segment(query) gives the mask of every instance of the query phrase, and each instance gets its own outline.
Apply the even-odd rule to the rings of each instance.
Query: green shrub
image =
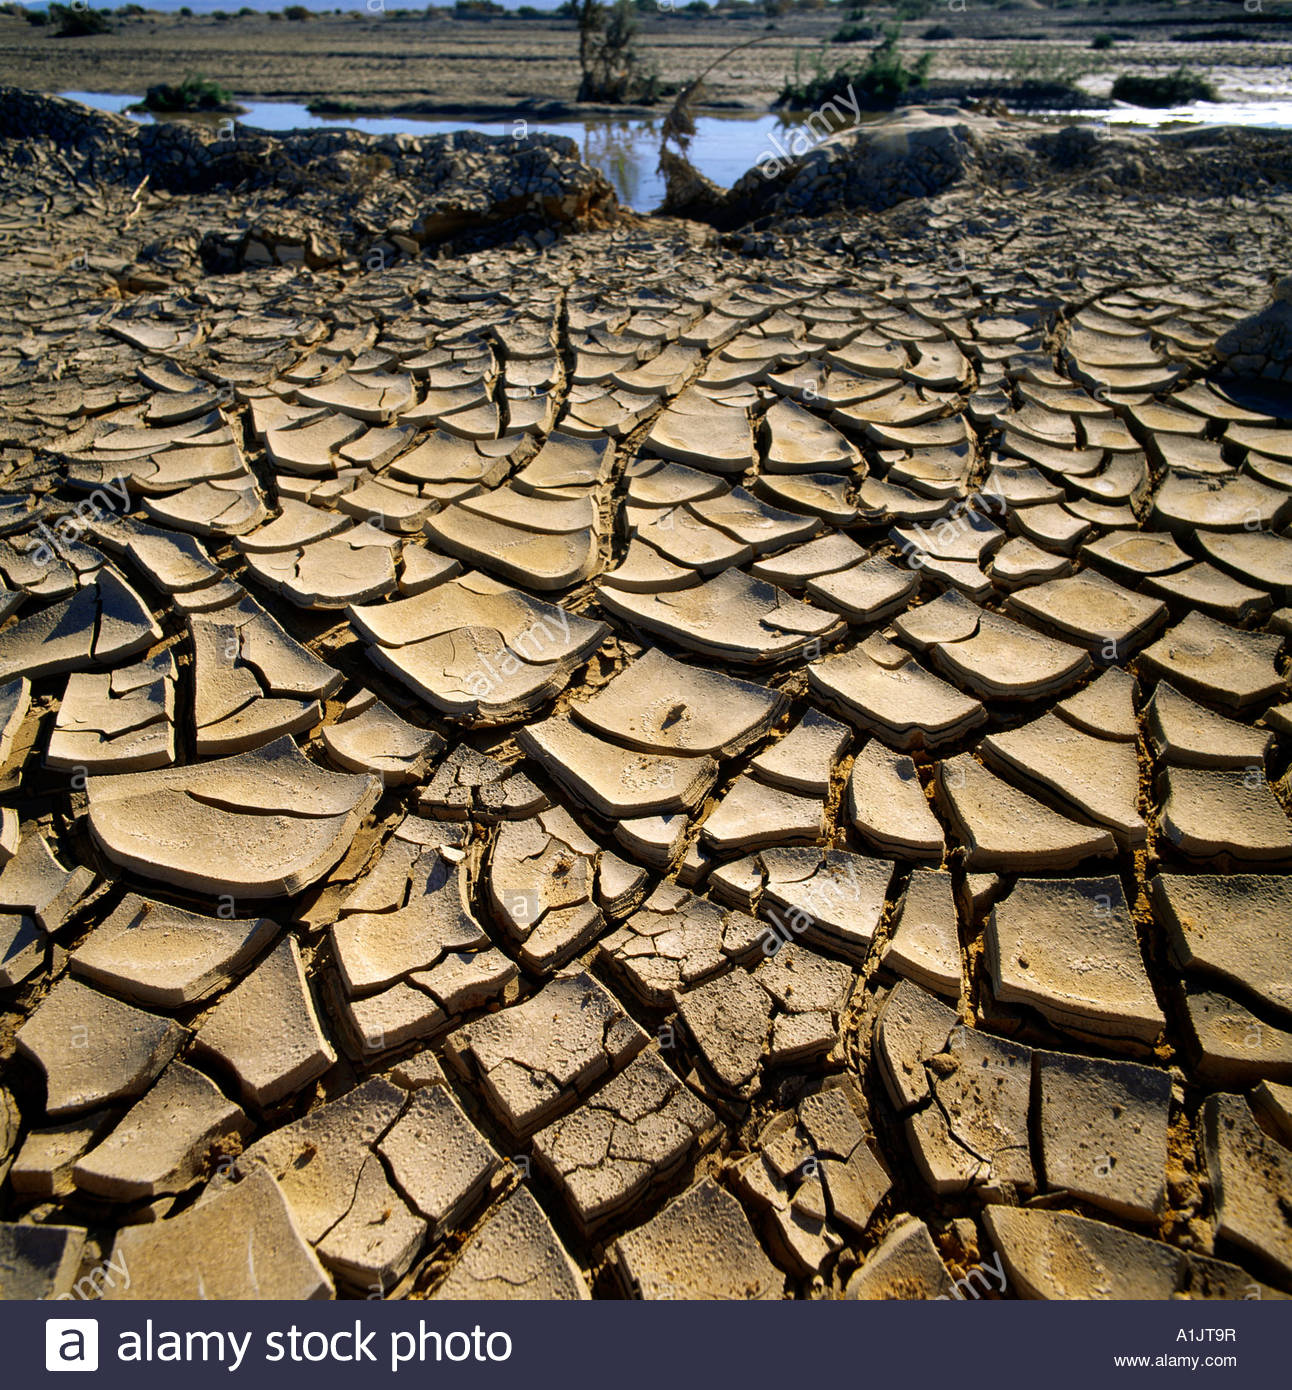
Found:
[[[539,19],[543,17],[543,12],[536,7],[531,5],[520,5],[516,12],[517,18],[528,20]]]
[[[1112,86],[1112,99],[1151,108],[1162,108],[1199,101],[1219,101],[1219,95],[1214,85],[1206,79],[1182,66],[1173,72],[1162,76],[1127,74],[1118,77]]]
[[[1013,49],[1005,63],[1005,70],[1010,79],[1021,84],[1038,86],[1072,88],[1078,79],[1100,68],[1099,60],[1089,58],[1081,50],[1039,45],[1020,45]]]
[[[814,70],[806,79],[801,78],[797,52],[795,74],[785,81],[776,103],[798,109],[814,107],[850,89],[859,105],[868,109],[892,109],[903,94],[924,84],[933,60],[932,53],[924,53],[909,67],[898,47],[898,28],[893,26],[886,30],[884,38],[871,52],[865,63],[856,62],[842,64],[831,72],[825,70],[824,52],[818,54]]]
[[[29,24],[35,27],[43,27],[47,25],[49,21],[49,16],[47,12],[43,10],[26,10],[25,17]]]
[[[141,17],[148,13],[144,6],[134,3],[129,3],[118,6],[115,12],[118,16],[130,18],[131,17]]]
[[[306,108],[309,113],[315,115],[353,115],[358,113],[359,109],[358,104],[350,99],[341,98],[339,99],[313,99],[306,103]]]
[[[1250,41],[1252,35],[1247,31],[1237,27],[1187,30],[1171,35],[1172,43],[1207,43],[1236,41],[1243,42]]]
[[[877,32],[874,26],[862,21],[850,20],[841,25],[829,41],[833,44],[843,44],[870,41],[876,37]]]
[[[149,87],[142,104],[148,110],[160,113],[195,112],[227,109],[233,105],[232,93],[217,82],[197,74],[184,78],[178,85],[160,84]]]
[[[920,37],[926,41],[940,41],[953,39],[957,37],[957,31],[949,25],[943,24],[935,24],[924,30]]]
[[[287,6],[281,11],[285,20],[297,22],[304,22],[310,20],[311,16],[310,11],[303,5],[296,4]]]
[[[106,11],[89,8],[82,4],[49,3],[48,11],[50,21],[57,24],[56,37],[76,37],[102,35],[113,30]]]

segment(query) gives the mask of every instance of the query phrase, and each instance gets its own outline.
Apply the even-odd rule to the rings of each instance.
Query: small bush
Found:
[[[619,105],[634,102],[652,105],[658,96],[658,74],[638,51],[639,25],[631,0],[616,0],[612,7],[602,3],[588,3],[579,11],[579,62],[582,76],[577,100]]]
[[[129,18],[136,17],[142,17],[148,13],[144,6],[134,3],[129,3],[118,6],[115,12],[118,16]]]
[[[516,12],[517,18],[528,20],[539,19],[543,17],[543,12],[534,6],[530,5],[520,5]]]
[[[1219,95],[1214,85],[1206,79],[1182,66],[1173,72],[1162,76],[1127,74],[1118,77],[1112,86],[1112,99],[1150,108],[1164,108],[1199,101],[1219,101]]]
[[[238,17],[245,17],[254,15],[257,12],[248,6],[243,6],[238,9],[237,14]]]
[[[1097,51],[1104,51],[1112,49],[1115,45],[1115,41],[1113,36],[1109,34],[1099,34],[1090,42],[1090,48]]]
[[[898,28],[893,26],[886,30],[883,39],[871,52],[865,63],[845,63],[831,72],[826,71],[823,53],[818,55],[814,71],[804,80],[799,75],[797,54],[795,76],[785,81],[776,104],[798,109],[814,107],[851,88],[858,105],[870,109],[892,109],[903,94],[924,84],[933,60],[933,54],[925,52],[909,67],[898,47]]]
[[[194,13],[190,6],[181,6],[177,12],[179,16],[187,18],[192,18]]]
[[[142,104],[148,110],[160,113],[215,111],[229,109],[234,105],[231,92],[218,83],[198,74],[184,78],[178,85],[160,84],[149,87]]]
[[[1226,27],[1178,32],[1172,35],[1172,41],[1176,43],[1206,43],[1238,41],[1250,41],[1252,37],[1246,30],[1236,27]]]
[[[704,0],[689,0],[689,2],[683,6],[681,12],[701,16],[706,15],[710,13],[710,5]]]
[[[291,5],[284,8],[282,13],[285,20],[297,22],[304,22],[310,20],[311,16],[310,11],[303,5]]]
[[[926,41],[942,41],[957,38],[957,31],[947,24],[935,24],[924,30],[920,38]]]
[[[487,19],[497,15],[502,15],[506,13],[505,7],[494,0],[455,0],[453,11],[455,18],[464,19]]]
[[[57,25],[56,37],[73,37],[94,36],[112,32],[112,27],[106,11],[88,8],[83,5],[52,3],[48,6],[49,20]]]
[[[26,10],[25,17],[28,23],[35,27],[43,27],[47,25],[49,21],[49,16],[47,12],[43,10]]]
[[[1005,62],[1005,71],[1010,80],[1021,85],[1038,87],[1074,88],[1077,80],[1100,68],[1099,60],[1091,59],[1078,50],[1046,45],[1020,45],[1012,50]]]
[[[322,116],[329,115],[353,115],[358,114],[359,108],[357,103],[349,99],[314,99],[306,103],[306,109],[310,114]]]
[[[843,44],[870,41],[876,37],[877,32],[874,26],[868,23],[850,20],[842,25],[834,34],[829,41],[833,44]]]

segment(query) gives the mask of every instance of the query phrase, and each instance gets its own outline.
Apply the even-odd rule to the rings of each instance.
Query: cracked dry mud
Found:
[[[1177,143],[1018,134],[962,114],[914,113],[841,144],[769,192],[758,225],[720,236],[698,222],[617,217],[610,194],[564,145],[398,137],[141,134],[58,101],[0,92],[4,119],[55,132],[24,147],[1,141],[0,490],[0,1295],[54,1297],[111,1256],[131,1272],[111,1297],[1280,1298],[1292,1293],[1292,696],[1292,420],[1286,271],[1292,162],[1286,137],[1214,135]]]

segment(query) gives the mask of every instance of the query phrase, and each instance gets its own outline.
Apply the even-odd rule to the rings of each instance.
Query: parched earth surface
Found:
[[[1288,403],[1292,146],[1286,137],[1205,131],[1171,141],[1028,134],[952,112],[920,112],[819,151],[779,179],[696,193],[714,224],[627,216],[569,143],[151,131],[12,90],[0,92],[0,463],[0,1057],[0,1293],[126,1297],[1283,1298],[1292,1290],[1292,833],[1289,817],[1292,417]]]

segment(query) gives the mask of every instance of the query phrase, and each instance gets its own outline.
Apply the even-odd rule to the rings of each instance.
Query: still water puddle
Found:
[[[621,202],[642,213],[659,208],[665,195],[665,182],[658,169],[662,116],[625,118],[601,117],[545,122],[528,121],[522,132],[517,121],[430,120],[404,114],[380,117],[313,115],[300,103],[251,101],[237,120],[241,125],[277,132],[302,129],[345,128],[372,134],[446,134],[466,130],[509,137],[523,132],[562,135],[577,142],[584,162],[600,170],[614,188]],[[698,172],[725,189],[765,158],[777,158],[793,146],[794,118],[770,114],[697,117],[687,155]],[[1073,119],[1139,127],[1210,123],[1292,129],[1292,100],[1272,99],[1253,102],[1201,103],[1165,110],[1118,106],[1049,114],[1050,119]],[[68,90],[60,95],[97,109],[126,114],[144,123],[153,117],[126,110],[139,96]],[[170,118],[220,122],[221,116],[187,116]]]

